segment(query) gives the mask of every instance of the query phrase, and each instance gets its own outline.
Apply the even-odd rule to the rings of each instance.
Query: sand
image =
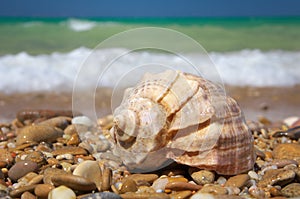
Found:
[[[273,121],[281,120],[290,116],[300,116],[300,85],[292,87],[268,87],[264,88],[250,87],[238,87],[226,86],[226,93],[236,99],[240,105],[244,113],[247,120],[256,120],[258,117],[263,116],[268,118]],[[16,113],[20,110],[27,109],[65,109],[72,110],[72,92],[33,92],[31,93],[20,93],[8,94],[0,93],[0,122],[8,122],[15,118]],[[98,118],[112,112],[110,96],[111,98],[111,90],[106,88],[97,89],[96,98],[96,111]],[[82,100],[84,101],[88,95],[82,92]]]

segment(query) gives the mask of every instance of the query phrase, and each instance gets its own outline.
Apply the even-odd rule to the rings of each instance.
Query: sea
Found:
[[[300,84],[300,17],[242,17],[210,18],[15,18],[1,17],[0,22],[0,92],[5,93],[51,91],[72,91],[77,84],[82,85],[82,88],[98,86],[113,87],[119,83],[128,80],[141,78],[132,71],[152,72],[158,69],[177,69],[192,73],[197,72],[209,78],[216,78],[224,84],[233,86],[260,87],[289,87]]]

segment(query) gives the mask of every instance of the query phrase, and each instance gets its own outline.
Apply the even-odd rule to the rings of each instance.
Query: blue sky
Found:
[[[0,12],[0,16],[23,16],[46,17],[193,17],[226,16],[300,16],[300,0],[1,0]]]

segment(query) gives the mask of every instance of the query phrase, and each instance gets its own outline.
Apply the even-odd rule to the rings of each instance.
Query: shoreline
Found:
[[[274,121],[281,120],[290,116],[300,116],[300,85],[290,87],[245,87],[225,86],[226,94],[236,99],[244,113],[246,120],[255,120],[262,116]],[[72,110],[72,92],[42,92],[20,93],[6,94],[0,92],[0,122],[8,122],[14,119],[18,111],[26,109],[37,109]],[[110,98],[112,91],[108,88],[99,88],[95,94],[96,110],[97,116],[101,117],[111,113],[111,105]],[[82,101],[88,95],[82,92]]]

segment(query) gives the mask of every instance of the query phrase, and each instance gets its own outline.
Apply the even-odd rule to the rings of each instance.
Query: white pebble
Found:
[[[214,195],[206,193],[202,193],[198,192],[197,193],[193,195],[190,199],[215,199],[216,197]]]
[[[240,193],[240,189],[237,187],[226,187],[228,194],[229,195],[236,195]]]
[[[156,191],[162,189],[160,190],[164,190],[166,185],[168,182],[168,178],[166,177],[161,177],[159,178],[153,182],[152,187],[155,191],[156,189]]]
[[[7,144],[7,147],[10,148],[16,148],[16,145],[15,144],[10,142],[10,143]]]
[[[226,182],[227,181],[226,178],[225,178],[221,176],[217,179],[217,183],[220,185],[224,185]]]
[[[60,186],[50,191],[49,196],[48,194],[48,199],[56,199],[60,198],[67,199],[76,199],[76,195],[71,189],[67,187],[62,185],[63,186]]]
[[[92,119],[91,121],[88,117],[84,116],[77,116],[79,117],[74,117],[72,120],[72,124],[79,124],[84,125],[88,127],[92,127],[93,125]]]
[[[277,169],[279,168],[275,165],[270,165],[272,166],[268,166],[261,170],[261,174],[264,175],[266,171],[276,169]]]
[[[251,179],[258,180],[259,178],[258,174],[254,171],[249,171],[248,174],[249,175]]]
[[[299,117],[293,116],[291,117],[289,117],[283,120],[283,121],[286,125],[290,127],[290,126],[298,120],[299,120]]]
[[[58,160],[64,160],[64,159],[68,160],[72,160],[73,159],[73,155],[71,154],[60,154],[62,155],[57,155],[56,158]]]

